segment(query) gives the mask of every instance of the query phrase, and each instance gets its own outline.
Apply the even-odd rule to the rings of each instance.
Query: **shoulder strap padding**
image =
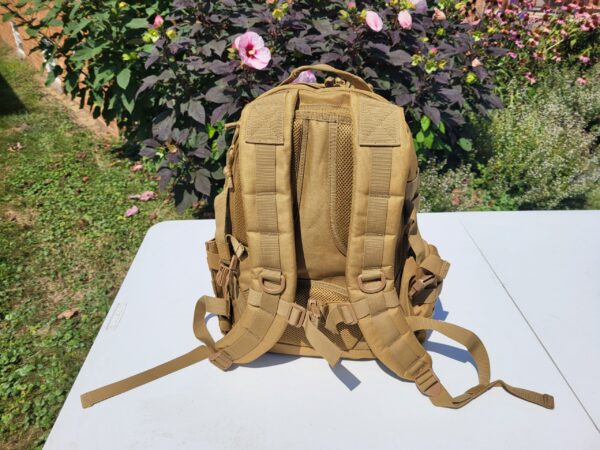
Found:
[[[431,360],[415,337],[396,301],[396,307],[390,307],[389,296],[397,296],[394,285],[394,267],[397,241],[403,227],[403,215],[405,188],[411,174],[409,169],[416,165],[410,137],[406,130],[402,108],[362,96],[355,96],[352,108],[358,128],[355,138],[355,176],[347,260],[346,280],[351,303],[366,305],[369,313],[359,319],[359,327],[373,353],[388,367],[403,378],[414,380],[420,368],[431,364]],[[381,272],[381,278],[374,277],[373,270]]]
[[[296,292],[296,264],[290,176],[292,148],[292,121],[297,98],[297,90],[289,89],[260,97],[249,105],[242,113],[238,154],[248,242],[248,256],[251,260],[251,295],[259,294],[260,299],[248,304],[240,319],[216,345],[237,363],[247,363],[267,352],[279,340],[287,325],[285,318],[277,314],[279,301],[294,302]],[[277,293],[281,285],[282,291]]]

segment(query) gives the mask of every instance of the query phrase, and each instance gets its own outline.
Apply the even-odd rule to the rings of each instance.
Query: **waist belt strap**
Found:
[[[195,309],[193,323],[193,328],[195,336],[205,344],[183,355],[150,369],[119,381],[94,390],[81,395],[81,403],[84,408],[90,407],[97,403],[130,390],[154,380],[208,358],[216,365],[223,369],[231,366],[231,361],[227,361],[215,348],[215,343],[206,326],[205,318],[207,301],[212,304],[216,304],[212,297],[203,296],[197,301]]]
[[[461,344],[468,350],[474,361],[478,372],[479,384],[469,389],[463,394],[456,397],[452,397],[437,378],[431,369],[427,368],[418,375],[415,380],[420,390],[428,396],[433,404],[444,407],[453,408],[460,408],[493,387],[500,386],[514,396],[550,409],[554,409],[554,401],[553,396],[507,385],[503,380],[490,381],[490,365],[487,352],[481,340],[472,332],[459,326],[444,322],[410,315],[406,319],[413,332],[421,330],[433,330],[439,332]]]

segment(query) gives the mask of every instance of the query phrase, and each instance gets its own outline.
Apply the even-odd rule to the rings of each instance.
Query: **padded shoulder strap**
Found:
[[[248,256],[251,260],[251,283],[248,303],[240,319],[228,334],[215,345],[235,363],[247,363],[267,352],[281,337],[288,322],[282,314],[278,314],[280,301],[293,303],[296,292],[296,265],[290,169],[292,153],[292,121],[297,98],[297,90],[291,89],[264,96],[254,101],[244,110],[241,122],[238,154],[248,242]]]
[[[240,161],[243,197],[245,205],[248,241],[248,254],[252,261],[252,276],[248,303],[240,318],[223,338],[215,342],[208,332],[204,319],[207,308],[219,314],[226,311],[227,298],[217,299],[203,296],[197,303],[194,318],[194,333],[203,345],[179,357],[151,369],[81,395],[82,406],[87,407],[207,358],[218,367],[226,371],[233,363],[247,363],[267,352],[281,337],[288,323],[297,321],[292,307],[296,292],[296,265],[290,177],[292,146],[292,122],[297,96],[297,90],[286,90],[257,100],[244,110],[241,119],[238,154]],[[215,205],[217,220],[216,242],[222,262],[231,264],[231,253],[226,236],[227,197],[231,177],[226,177],[225,187]]]
[[[406,195],[415,195],[411,192],[406,192],[407,182],[416,178],[416,162],[411,136],[400,108],[357,96],[353,109],[358,126],[354,146],[356,166],[361,169],[355,171],[353,199],[347,258],[346,280],[350,299],[358,320],[359,327],[374,355],[399,377],[415,381],[419,390],[437,406],[460,408],[493,386],[500,385],[512,394],[548,408],[553,408],[553,397],[510,386],[501,381],[490,382],[488,357],[483,344],[473,333],[456,326],[423,318],[406,316],[394,286],[395,254],[398,238],[403,235],[404,226],[402,210]],[[473,355],[479,369],[479,384],[457,397],[451,397],[433,371],[431,358],[416,337],[415,332],[424,329],[435,329],[464,344]],[[432,250],[430,259],[420,254],[419,262],[441,279],[445,276],[447,265]],[[415,245],[425,244],[416,231]]]
[[[400,377],[413,381],[423,368],[431,366],[431,360],[412,332],[400,307],[394,284],[394,264],[397,241],[403,226],[402,222],[405,188],[408,179],[412,146],[405,131],[403,110],[396,106],[360,96],[354,96],[353,112],[359,127],[355,127],[354,158],[356,166],[352,207],[347,257],[346,278],[350,300],[357,312],[359,327],[375,356]]]

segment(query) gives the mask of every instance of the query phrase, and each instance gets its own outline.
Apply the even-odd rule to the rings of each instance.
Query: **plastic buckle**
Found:
[[[349,325],[353,325],[358,323],[358,319],[356,314],[351,304],[342,303],[337,306],[339,308],[344,324]]]
[[[381,291],[385,288],[386,282],[386,277],[382,270],[380,270],[376,273],[372,273],[362,272],[358,277],[358,284],[361,291],[368,294],[373,294]],[[374,286],[369,287],[365,284],[372,282],[379,282]]]
[[[312,298],[308,298],[307,306],[306,310],[308,314],[309,318],[313,323],[313,324],[317,325],[321,317],[321,313],[316,299]]]
[[[434,275],[427,275],[417,279],[413,282],[411,286],[408,294],[411,299],[417,294],[422,291],[427,287],[435,282],[436,279]]]
[[[232,271],[238,270],[237,269],[239,261],[239,258],[234,254],[228,264],[222,261],[220,263],[219,269],[215,276],[215,280],[219,286],[223,287],[229,283],[230,278]]]
[[[302,327],[304,323],[306,315],[306,309],[300,305],[295,303],[291,303],[289,313],[287,319],[289,325],[298,328]]]

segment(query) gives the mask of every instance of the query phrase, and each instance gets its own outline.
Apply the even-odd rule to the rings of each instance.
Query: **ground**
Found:
[[[134,204],[126,196],[156,189],[157,183],[151,176],[131,171],[132,161],[117,157],[111,150],[114,144],[107,134],[82,124],[68,105],[56,95],[42,87],[41,75],[26,64],[17,60],[8,48],[0,46],[0,409],[2,424],[0,435],[1,447],[7,449],[37,448],[43,444],[84,358],[147,229],[155,222],[183,217],[176,214],[167,197],[138,204],[140,213],[126,219],[123,213]]]

